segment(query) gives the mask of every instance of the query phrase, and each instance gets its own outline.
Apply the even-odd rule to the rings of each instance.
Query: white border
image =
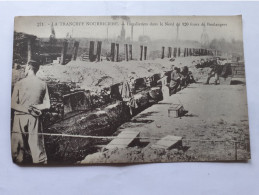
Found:
[[[259,191],[259,154],[258,150],[259,146],[259,116],[259,81],[258,77],[259,73],[258,55],[259,47],[259,27],[258,23],[259,13],[259,3],[255,2],[144,2],[131,2],[126,2],[13,2],[0,2],[0,52],[1,78],[0,87],[1,91],[0,100],[0,166],[0,194],[73,194],[179,194],[227,194],[242,194],[257,195]],[[172,163],[148,164],[116,167],[112,166],[59,167],[38,168],[28,167],[19,167],[12,163],[10,152],[10,98],[13,25],[13,17],[21,15],[135,15],[238,15],[243,14],[244,41],[249,111],[251,142],[252,160],[247,163]]]

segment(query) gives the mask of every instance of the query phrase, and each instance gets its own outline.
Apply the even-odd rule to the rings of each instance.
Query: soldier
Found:
[[[178,87],[180,84],[180,80],[179,69],[176,67],[174,67],[173,71],[171,73],[171,78],[169,86],[170,88],[170,95],[175,94],[177,91]]]
[[[170,92],[168,86],[168,81],[167,83],[168,76],[166,76],[165,72],[161,79],[157,81],[157,83],[161,82],[162,86],[161,88],[163,97],[163,100],[166,101],[168,100],[170,96]]]
[[[25,69],[25,78],[19,81],[15,84],[12,96],[12,103],[11,108],[15,111],[14,116],[12,134],[12,153],[13,161],[21,164],[24,160],[24,155],[27,150],[26,146],[29,146],[29,151],[31,155],[33,163],[47,163],[47,156],[45,151],[44,140],[43,135],[37,133],[42,133],[42,126],[41,117],[42,111],[50,108],[50,102],[47,84],[36,76],[36,74],[39,69],[39,64],[35,61],[29,61]]]
[[[213,77],[215,77],[215,79],[214,84],[217,85],[219,81],[219,68],[220,62],[218,58],[216,59],[218,60],[214,61],[214,62],[212,66],[211,65],[211,69],[210,73],[209,73],[205,84],[209,84],[210,79]]]
[[[183,66],[185,67],[182,67],[180,73],[179,73],[181,80],[180,78],[180,82],[181,88],[184,88],[188,86],[189,82],[189,74],[188,76],[189,70],[187,66]]]

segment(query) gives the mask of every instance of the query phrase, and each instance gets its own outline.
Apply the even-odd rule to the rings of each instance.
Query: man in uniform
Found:
[[[178,87],[180,84],[180,80],[179,69],[176,67],[174,67],[172,72],[171,73],[171,78],[169,86],[170,90],[170,95],[175,94],[177,91]]]
[[[211,71],[209,73],[205,84],[209,84],[211,78],[214,77],[215,77],[215,78],[214,82],[216,86],[219,82],[219,66],[221,65],[221,61],[220,63],[219,58],[217,58],[216,62],[215,60],[212,66],[211,67]]]
[[[47,164],[47,157],[44,144],[44,137],[39,133],[42,133],[42,126],[41,117],[42,111],[50,108],[50,102],[47,84],[36,76],[36,74],[39,69],[39,64],[35,61],[29,61],[25,69],[25,78],[19,81],[15,84],[12,96],[12,109],[15,111],[14,116],[12,134],[12,153],[13,161],[18,163],[22,163],[24,159],[24,155],[27,150],[26,146],[29,146],[29,151],[31,155],[33,163]]]

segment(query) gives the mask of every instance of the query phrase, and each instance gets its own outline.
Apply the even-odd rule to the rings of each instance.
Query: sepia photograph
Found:
[[[234,16],[19,16],[14,18],[11,110],[11,153],[13,162],[22,165],[66,165],[154,163],[167,162],[195,162],[200,161],[213,162],[226,161],[230,162],[241,161],[247,162],[251,157],[250,146],[243,38],[242,15]]]

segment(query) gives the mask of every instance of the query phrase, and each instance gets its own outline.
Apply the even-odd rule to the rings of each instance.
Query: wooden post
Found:
[[[144,60],[147,60],[147,46],[145,46],[144,49]]]
[[[181,53],[181,49],[179,47],[178,49],[178,57],[180,57]]]
[[[72,59],[75,61],[77,57],[79,47],[79,43],[80,42],[76,41],[74,43],[73,51],[73,55]]]
[[[124,44],[125,58],[126,61],[128,61],[128,44]]]
[[[97,61],[100,61],[101,59],[101,49],[102,43],[103,42],[99,41],[97,43]]]
[[[90,41],[89,55],[89,59],[91,63],[92,62],[94,61],[94,43],[95,45],[94,41]]]
[[[168,48],[168,58],[171,58],[171,49],[173,48],[169,47]]]
[[[190,49],[186,48],[186,56],[189,56],[189,50]]]
[[[132,54],[132,45],[130,43],[129,48],[129,60],[132,60],[133,59]]]
[[[143,53],[143,45],[141,45],[140,48],[140,61],[142,61]]]
[[[115,43],[111,43],[111,61],[114,62],[115,56]]]
[[[192,56],[193,54],[192,55],[192,50],[193,49],[189,48],[189,55]]]
[[[164,59],[164,53],[165,47],[163,45],[162,50],[161,60],[162,59]]]
[[[66,56],[67,52],[68,42],[67,40],[64,40],[63,45],[61,56],[61,60],[60,63],[61,65],[65,65],[66,61]]]
[[[184,48],[184,57],[186,57],[186,48]]]
[[[173,57],[176,58],[177,52],[177,48],[174,48]]]
[[[119,60],[119,44],[116,44],[116,62],[120,61]]]

